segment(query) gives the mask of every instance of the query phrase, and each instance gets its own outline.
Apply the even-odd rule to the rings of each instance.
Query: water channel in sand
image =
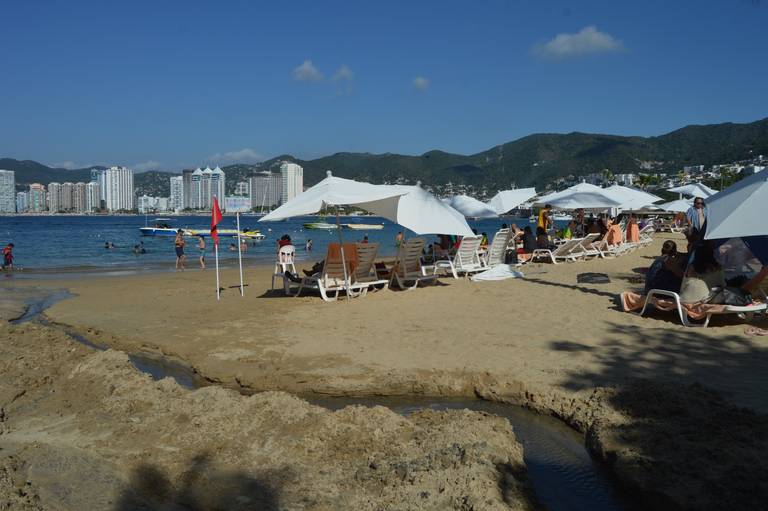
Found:
[[[524,459],[532,485],[541,504],[550,511],[567,511],[588,509],[592,511],[624,510],[632,508],[630,501],[620,493],[607,471],[592,459],[583,444],[581,436],[557,419],[536,413],[519,406],[476,399],[416,396],[387,397],[375,396],[358,398],[302,395],[308,402],[333,410],[352,405],[373,406],[384,406],[404,416],[425,408],[436,410],[465,409],[483,412],[507,418],[524,448]],[[131,361],[138,370],[157,380],[169,377],[185,388],[193,389],[213,384],[183,363],[158,355],[142,353],[128,354]],[[18,323],[34,321],[61,329],[79,342],[93,349],[102,350],[107,348],[64,326],[50,323],[42,314],[47,308],[71,295],[67,291],[59,290],[28,299],[25,313],[11,322]],[[247,389],[235,389],[244,394],[251,394]]]

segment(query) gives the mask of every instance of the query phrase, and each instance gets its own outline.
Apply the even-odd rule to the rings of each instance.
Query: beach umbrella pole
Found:
[[[245,296],[244,295],[243,277],[242,256],[241,245],[240,232],[240,226],[239,213],[240,212],[236,213],[237,223],[237,237],[238,249],[239,265],[240,283],[240,287],[241,297]]]
[[[338,236],[340,244],[341,257],[342,261],[345,282],[346,288],[346,292],[347,300],[351,299],[350,298],[350,281],[349,276],[347,270],[345,257],[343,245],[343,240],[342,231],[340,223],[339,210],[338,206],[336,206],[336,221]]]

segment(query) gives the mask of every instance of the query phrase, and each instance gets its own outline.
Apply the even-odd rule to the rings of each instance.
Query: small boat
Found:
[[[384,224],[374,224],[352,223],[340,224],[345,228],[353,230],[380,230],[384,228]]]
[[[167,222],[171,222],[174,220],[167,218],[157,218],[153,220],[153,226],[140,227],[139,229],[142,236],[163,236],[172,237],[176,236],[178,228],[173,227]]]
[[[243,238],[259,241],[266,239],[266,236],[262,234],[259,230],[255,229],[245,229],[239,234]]]
[[[304,229],[317,230],[335,230],[338,226],[335,224],[324,222],[311,222],[309,223],[304,223],[303,225]]]

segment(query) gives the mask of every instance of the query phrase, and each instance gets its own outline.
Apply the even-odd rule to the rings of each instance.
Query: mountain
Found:
[[[402,181],[413,183],[420,181],[429,185],[442,185],[448,182],[493,188],[506,188],[513,184],[520,186],[539,186],[563,176],[589,174],[608,169],[615,173],[634,173],[650,169],[656,172],[675,172],[685,165],[728,163],[768,153],[768,118],[754,122],[742,124],[731,123],[687,126],[664,135],[653,137],[622,136],[573,132],[568,134],[533,134],[472,155],[463,155],[434,150],[417,156],[388,153],[380,154],[342,152],[311,160],[302,160],[289,155],[281,155],[256,165],[239,164],[222,167],[227,177],[227,191],[231,194],[237,182],[260,170],[276,170],[281,161],[292,161],[304,167],[305,184],[312,185],[324,178],[328,169],[336,175],[376,183]],[[47,167],[36,162],[0,158],[0,169],[15,170],[17,183],[24,185],[34,182],[89,180],[90,169],[67,170]],[[168,196],[169,191],[169,173],[153,171],[134,175],[137,193]]]

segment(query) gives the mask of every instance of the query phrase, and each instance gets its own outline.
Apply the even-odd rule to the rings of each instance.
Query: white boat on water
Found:
[[[152,226],[147,225],[139,228],[140,232],[142,236],[163,236],[172,237],[176,235],[178,229],[177,227],[173,227],[168,223],[174,221],[169,218],[157,218],[152,220],[153,224]]]
[[[324,222],[312,222],[308,223],[303,224],[304,229],[315,230],[332,230],[337,229],[338,226],[335,224]]]
[[[353,230],[380,230],[384,228],[384,224],[374,224],[352,223],[340,224],[345,228]]]

